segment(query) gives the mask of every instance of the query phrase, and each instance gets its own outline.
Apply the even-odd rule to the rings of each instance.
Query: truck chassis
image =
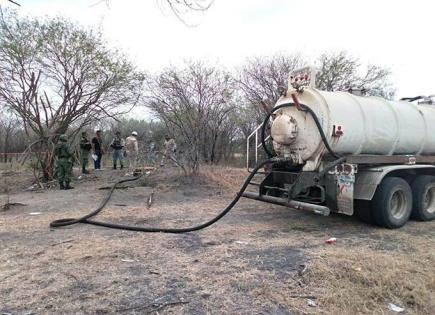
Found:
[[[276,163],[268,170],[263,173],[266,177],[260,182],[251,181],[250,185],[258,187],[258,192],[246,191],[244,197],[269,203],[281,205],[296,209],[310,211],[326,216],[333,212],[349,215],[355,214],[364,221],[388,228],[398,228],[402,226],[411,218],[422,221],[429,221],[435,219],[435,156],[399,155],[349,155],[334,161],[332,157],[325,156],[323,160],[324,166],[323,170],[318,172],[307,172],[296,168],[287,162]],[[248,140],[248,155],[249,153],[249,138]]]

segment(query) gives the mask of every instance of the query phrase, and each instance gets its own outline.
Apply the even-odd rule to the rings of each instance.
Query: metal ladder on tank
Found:
[[[262,146],[262,144],[259,138],[263,124],[259,124],[256,128],[248,137],[246,141],[246,167],[249,172],[251,172],[253,168],[250,168],[251,156],[250,158],[251,140],[253,138],[255,139],[254,150],[254,161],[255,161],[254,165],[258,165],[258,151]],[[266,142],[269,138],[270,140],[270,135],[268,135],[265,139]]]
[[[260,138],[261,136],[261,129],[264,124],[259,124],[256,128],[247,138],[246,143],[246,166],[247,170],[251,173],[253,169],[249,163],[254,162],[253,166],[258,165],[258,157],[259,149],[262,149],[262,146]],[[258,190],[260,186],[260,184],[264,179],[268,172],[262,171],[258,171],[254,176],[248,186],[247,192],[254,193],[258,194]],[[270,137],[269,135],[265,138],[266,142]],[[252,157],[251,151],[253,151],[253,155]],[[252,144],[254,146],[252,149]]]

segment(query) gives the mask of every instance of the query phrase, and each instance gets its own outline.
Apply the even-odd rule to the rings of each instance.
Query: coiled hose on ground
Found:
[[[126,230],[142,232],[150,232],[173,233],[175,234],[196,231],[207,227],[213,224],[219,220],[229,212],[239,200],[252,179],[258,171],[261,168],[266,164],[279,162],[281,159],[273,158],[259,163],[246,179],[238,193],[228,206],[216,216],[210,220],[197,226],[182,228],[163,228],[145,227],[125,225],[99,221],[93,220],[90,219],[102,211],[109,201],[113,193],[117,186],[123,183],[138,180],[141,176],[127,179],[123,179],[115,183],[104,200],[103,200],[98,208],[92,212],[80,218],[69,218],[56,220],[50,223],[50,227],[54,228],[71,225],[79,223],[83,223],[106,227],[110,228]]]

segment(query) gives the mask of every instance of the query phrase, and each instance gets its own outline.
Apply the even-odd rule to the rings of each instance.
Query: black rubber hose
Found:
[[[308,106],[301,103],[300,106],[303,111],[310,113],[314,121],[319,132],[323,142],[328,152],[336,159],[341,157],[335,153],[330,146],[327,138],[324,132],[320,122],[317,116],[313,110]],[[276,111],[282,108],[295,106],[295,103],[285,103],[277,106],[272,109],[267,115],[263,123],[261,130],[261,142],[264,150],[270,159],[275,156],[269,150],[266,145],[265,140],[266,127],[269,121],[272,114]]]
[[[406,101],[411,102],[422,99],[425,97],[423,96],[417,96],[415,97],[405,97],[400,99],[400,101]]]
[[[134,231],[145,232],[178,233],[183,233],[195,231],[206,228],[219,220],[229,212],[239,200],[252,179],[261,167],[269,163],[279,162],[280,159],[273,158],[275,159],[269,159],[259,163],[246,179],[241,188],[235,197],[227,207],[211,220],[196,226],[184,228],[159,228],[147,227],[133,226],[97,221],[88,219],[102,211],[107,204],[117,186],[122,183],[137,180],[142,176],[127,179],[123,179],[115,183],[112,187],[106,198],[102,202],[98,208],[92,212],[80,218],[71,218],[56,220],[50,223],[50,227],[54,228],[71,225],[79,223],[83,223],[107,227],[110,228]]]

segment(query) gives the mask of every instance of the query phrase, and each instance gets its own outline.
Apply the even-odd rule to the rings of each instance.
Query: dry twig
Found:
[[[144,313],[145,314],[151,314],[160,310],[166,307],[171,306],[183,304],[187,304],[190,302],[188,301],[183,301],[179,300],[181,301],[176,301],[159,304],[160,303],[155,303],[144,305],[140,305],[122,309],[119,309],[118,312],[125,312],[133,310],[143,310],[149,308],[151,309]]]

